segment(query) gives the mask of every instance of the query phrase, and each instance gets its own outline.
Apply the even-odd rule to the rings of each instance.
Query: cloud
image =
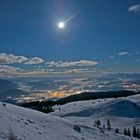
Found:
[[[28,60],[29,59],[23,56],[16,56],[12,54],[1,53],[0,56],[0,64],[10,64],[17,63],[21,63]]]
[[[127,51],[123,51],[125,52],[119,52],[118,54],[119,56],[130,55]]]
[[[0,65],[0,73],[9,73],[10,74],[18,72],[20,69],[21,68],[17,68],[12,66],[4,65]]]
[[[130,6],[128,10],[130,12],[136,13],[140,13],[140,4],[135,4],[137,5]]]
[[[29,60],[30,61],[25,62],[25,64],[29,64],[32,65],[44,63],[44,60],[43,59],[38,57],[35,57]]]
[[[98,64],[98,62],[94,61],[85,60],[82,60],[78,61],[66,61],[68,62],[56,61],[57,62],[53,61],[45,63],[49,66],[47,67],[56,67],[58,68],[63,67],[61,68],[68,67],[85,67],[94,66]]]
[[[25,64],[40,64],[44,62],[45,61],[41,58],[37,57],[32,58],[28,58],[24,56],[17,56],[13,54],[0,53],[0,64],[13,64],[18,63],[22,64],[20,63]]]
[[[96,69],[85,68],[81,69],[83,68],[79,69],[81,68],[73,68],[75,69],[71,69],[65,70],[62,72],[65,74],[69,74],[74,73],[72,74],[76,73],[74,74],[87,73],[91,73],[92,71],[92,73],[96,72]]]

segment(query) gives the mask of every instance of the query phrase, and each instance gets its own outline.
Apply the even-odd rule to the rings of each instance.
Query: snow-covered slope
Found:
[[[6,106],[1,103],[0,104],[0,140],[9,140],[9,135],[10,135],[14,134],[17,138],[17,140],[94,140],[131,140],[132,138],[121,135],[118,135],[112,132],[108,132],[104,134],[100,129],[80,123],[72,121],[58,117],[48,115],[43,113],[28,109],[23,108],[8,104],[6,104]],[[73,128],[75,123],[81,130],[81,132],[79,132]]]
[[[81,122],[87,125],[91,125],[92,126],[94,125],[94,121],[95,119],[99,119],[105,124],[108,118],[109,120],[110,118],[113,127],[116,128],[123,128],[127,127],[131,128],[135,125],[138,127],[140,127],[140,106],[135,102],[134,101],[136,97],[128,97],[130,98],[126,98],[108,99],[93,100],[74,102],[76,103],[69,103],[62,106],[55,106],[54,108],[55,112],[51,113],[51,115],[56,116],[60,116],[60,117],[74,121]]]
[[[131,101],[136,103],[136,104],[140,105],[140,94],[136,95],[127,97],[127,99]]]
[[[114,99],[116,100],[111,100],[103,102],[101,100],[97,102],[91,101],[79,102],[72,104],[72,103],[62,106],[62,110],[58,110],[54,113],[51,114],[56,114],[62,117],[67,116],[73,116],[84,117],[88,117],[96,115],[101,116],[109,116],[107,115],[114,116],[122,117],[135,118],[139,118],[140,116],[140,107],[135,103],[131,101],[124,99]]]

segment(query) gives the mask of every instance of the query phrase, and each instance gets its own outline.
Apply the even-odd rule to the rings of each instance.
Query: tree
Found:
[[[107,129],[110,130],[111,130],[111,124],[109,118],[107,121]]]
[[[127,130],[128,129],[124,128],[124,135],[127,135]]]
[[[95,119],[95,125],[98,129],[101,125],[101,122],[98,118],[96,121]]]
[[[127,136],[131,136],[131,132],[129,128],[127,130]]]
[[[119,129],[117,127],[115,130],[116,131],[114,132],[119,134]]]
[[[136,128],[137,127],[133,126],[133,137],[137,137],[137,133]]]
[[[78,132],[79,134],[81,131],[81,129],[78,125],[74,124],[74,130]]]

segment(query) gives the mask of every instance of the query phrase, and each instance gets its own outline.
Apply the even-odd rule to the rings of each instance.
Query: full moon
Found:
[[[65,25],[64,22],[59,22],[58,25],[59,28],[62,29],[66,26]]]

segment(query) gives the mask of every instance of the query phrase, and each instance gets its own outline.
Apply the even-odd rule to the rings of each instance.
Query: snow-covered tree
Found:
[[[107,121],[107,129],[110,130],[111,130],[111,123],[109,119]]]
[[[95,125],[98,129],[101,125],[101,122],[98,118],[96,121],[95,119]]]

